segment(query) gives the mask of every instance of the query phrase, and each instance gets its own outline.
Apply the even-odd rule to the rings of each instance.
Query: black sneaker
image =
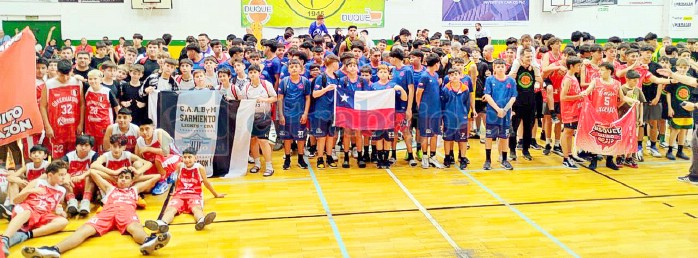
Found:
[[[465,170],[467,167],[468,163],[463,159],[461,159],[459,163],[460,163],[459,165],[459,169],[461,170]]]
[[[483,165],[483,169],[486,170],[490,170],[492,169],[491,165],[491,161],[485,161]]]
[[[513,166],[507,161],[505,160],[501,162],[501,167],[507,170],[513,170]]]
[[[451,157],[450,155],[446,155],[446,157],[444,159],[443,165],[447,168],[449,168],[452,163],[451,161]]]
[[[306,163],[304,159],[299,159],[297,165],[298,163],[299,168],[303,169],[307,169],[308,168],[308,164]]]
[[[289,157],[285,159],[283,165],[283,170],[289,170],[291,166],[291,164],[290,157]]]
[[[531,145],[530,143],[530,148],[536,150],[540,150],[542,147],[536,142],[538,141],[532,140]]]
[[[591,161],[590,160],[590,165],[587,167],[591,170],[595,170],[596,169],[598,165],[598,161],[595,159]]]
[[[517,160],[517,156],[515,152],[511,152],[510,154],[509,152],[509,156],[508,159],[512,161],[516,161]]]
[[[548,144],[546,144],[545,148],[543,150],[543,155],[547,155],[546,156],[550,154],[552,149],[552,147]]]
[[[466,163],[466,164],[470,164],[470,160],[466,157],[463,158]]]
[[[364,152],[363,155],[363,161],[366,163],[370,163],[371,161],[371,160],[369,152]]]
[[[374,150],[373,154],[372,152],[370,156],[370,161],[373,163],[377,163],[378,161],[377,154]]]
[[[0,212],[2,216],[7,218],[11,218],[12,213],[13,205],[6,205],[8,206],[2,205],[0,203]]]
[[[343,163],[342,164],[342,168],[350,168],[349,160],[348,159],[344,159]]]
[[[317,165],[316,165],[319,170],[324,170],[326,167],[324,162],[322,158],[319,158],[317,161]]]
[[[682,176],[677,178],[679,181],[684,182],[690,183],[694,185],[698,185],[698,179],[692,178],[688,175],[686,176]]]
[[[336,169],[338,166],[336,162],[332,157],[333,156],[329,156],[327,159],[327,165],[329,168]]]
[[[617,157],[616,160],[616,165],[618,168],[622,168],[624,164],[624,159],[621,157]]]
[[[529,161],[532,161],[533,159],[530,153],[523,153],[522,156],[523,154],[523,158]]]
[[[572,160],[576,163],[583,163],[587,161],[588,160],[586,160],[582,158],[578,158],[574,156],[572,156]]]
[[[523,149],[521,140],[520,139],[517,143],[516,148],[516,150],[520,150]]]
[[[557,154],[559,155],[563,155],[561,145],[556,145],[554,146],[553,147],[552,152]]]
[[[619,168],[612,159],[607,159],[607,160],[606,164],[607,168],[614,170],[619,170]]]
[[[359,168],[366,168],[366,163],[363,158],[363,156],[362,158],[361,156],[357,158],[357,163]]]
[[[688,160],[691,158],[689,157],[682,152],[677,152],[676,157],[683,160]]]
[[[579,169],[577,165],[572,161],[566,158],[563,161],[563,166],[570,169],[574,170],[578,170]]]

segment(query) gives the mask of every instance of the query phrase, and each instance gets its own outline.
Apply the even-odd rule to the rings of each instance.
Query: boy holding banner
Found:
[[[626,72],[626,83],[621,88],[624,94],[629,97],[637,100],[643,103],[647,102],[647,101],[643,93],[637,86],[637,82],[640,77],[639,73],[633,70]],[[636,122],[638,134],[641,134],[640,130],[644,127],[643,115],[643,111],[642,106],[637,105],[633,107],[627,103],[623,103],[618,110],[620,117],[623,117],[626,113],[630,112],[631,107],[636,110]],[[637,166],[636,159],[636,152],[634,151],[625,155],[625,165],[632,167]]]
[[[377,164],[379,169],[385,168],[386,169],[390,168],[391,163],[388,158],[388,153],[387,149],[393,144],[397,129],[402,129],[406,126],[405,119],[400,120],[396,118],[395,123],[395,130],[380,130],[374,131],[371,140],[376,141],[377,159]],[[393,81],[389,81],[389,68],[385,65],[379,65],[377,69],[377,73],[379,80],[370,86],[370,90],[377,90],[394,89],[396,93],[396,111],[399,110],[400,106],[405,107],[407,106],[402,104],[408,101],[408,94],[403,87],[397,84]]]
[[[575,56],[567,57],[566,64],[567,72],[562,82],[562,86],[560,94],[560,110],[561,120],[563,124],[563,131],[561,139],[561,143],[563,158],[563,166],[574,170],[578,169],[572,155],[572,148],[575,131],[577,128],[582,106],[582,99],[588,94],[587,91],[582,91],[579,82],[575,76],[581,70],[581,60]]]

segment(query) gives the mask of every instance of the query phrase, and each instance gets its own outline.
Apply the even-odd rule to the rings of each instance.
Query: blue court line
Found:
[[[333,231],[336,240],[338,244],[343,257],[350,257],[343,241],[340,233],[336,223],[330,210],[326,198],[325,198],[319,182],[312,168],[312,166],[307,157],[303,157],[308,165],[308,170],[313,182],[321,202],[329,221],[329,223]]]
[[[540,226],[516,208],[510,204],[492,190],[479,181],[473,176],[469,172],[462,170],[458,168],[459,171],[473,181],[480,187],[519,216],[521,218],[547,237],[563,249],[568,253],[574,257],[581,257],[577,254],[558,239]],[[439,156],[443,157],[442,153],[438,153]]]
[[[385,169],[388,174],[394,181],[403,191],[408,197],[423,214],[439,232],[454,249],[457,256],[462,258],[466,258],[468,257],[457,244],[443,228],[433,217],[428,211],[411,193],[394,174],[390,169]]]

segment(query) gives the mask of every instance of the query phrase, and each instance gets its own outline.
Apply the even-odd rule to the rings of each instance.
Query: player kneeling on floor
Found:
[[[148,180],[132,185],[134,173],[131,169],[125,169],[120,172],[116,188],[102,178],[97,170],[90,170],[89,174],[97,186],[106,194],[103,200],[104,206],[102,210],[68,237],[56,245],[50,247],[46,246],[37,248],[31,247],[23,247],[22,254],[26,257],[60,257],[61,253],[67,252],[81,244],[88,238],[96,235],[101,236],[112,230],[119,230],[122,234],[128,232],[133,238],[135,242],[141,245],[140,250],[142,254],[150,254],[166,245],[170,239],[170,233],[162,232],[148,236],[144,230],[135,211],[139,193],[147,190],[148,186],[160,179],[160,175],[146,175]]]
[[[172,222],[174,216],[183,213],[192,213],[196,221],[195,230],[201,230],[207,225],[211,224],[216,216],[216,212],[210,212],[204,216],[203,209],[203,197],[202,184],[212,193],[215,198],[222,198],[226,195],[217,193],[213,187],[207,179],[205,169],[200,163],[196,162],[196,150],[190,147],[185,150],[183,154],[183,161],[178,168],[178,178],[175,183],[174,193],[169,203],[161,220],[154,221],[152,220],[146,221],[145,226],[149,229],[156,232],[168,232],[168,224]]]
[[[60,231],[66,227],[68,223],[65,211],[60,203],[63,199],[66,192],[65,188],[61,186],[67,174],[68,164],[60,160],[56,160],[47,166],[46,171],[46,179],[38,179],[30,182],[13,200],[17,204],[14,208],[11,220],[2,236],[2,245],[5,256],[9,256],[9,247],[25,241],[30,238],[48,235]]]

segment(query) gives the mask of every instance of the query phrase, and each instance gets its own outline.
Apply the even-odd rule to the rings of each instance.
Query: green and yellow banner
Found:
[[[308,27],[314,21],[318,15],[324,15],[325,19],[325,23],[328,28],[340,27],[344,28],[350,25],[355,25],[361,28],[382,28],[384,25],[384,18],[385,0],[328,0],[241,0],[241,23],[242,27],[255,27],[260,25],[264,27],[278,28],[293,27]]]

